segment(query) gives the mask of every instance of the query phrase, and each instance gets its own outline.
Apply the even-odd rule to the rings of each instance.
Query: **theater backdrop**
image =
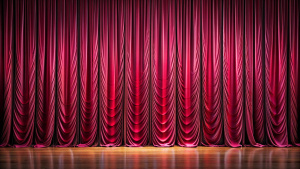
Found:
[[[300,145],[300,94],[299,21],[300,5],[298,0],[118,0],[3,0],[0,4],[0,146],[26,147],[30,146],[39,147],[56,146],[60,147],[75,146],[83,147],[88,146],[170,146],[177,145],[186,147],[205,146],[228,146],[232,147],[247,146],[273,146],[284,147]]]

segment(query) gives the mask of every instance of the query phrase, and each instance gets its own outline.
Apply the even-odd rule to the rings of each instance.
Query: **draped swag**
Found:
[[[275,146],[279,147],[300,146],[300,104],[299,43],[300,5],[298,0],[138,0],[2,0],[0,4],[0,147],[24,147],[33,146],[37,148],[52,146],[62,147],[75,146],[81,147],[94,146],[131,146],[135,147],[149,145],[167,147],[177,145],[185,147],[208,146],[228,146],[232,147],[249,146],[261,147],[266,146]]]

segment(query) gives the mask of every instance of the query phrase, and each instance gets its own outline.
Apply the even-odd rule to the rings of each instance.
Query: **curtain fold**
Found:
[[[55,27],[56,11],[56,1],[42,0],[38,2],[38,51],[37,74],[37,91],[36,126],[35,131],[36,135],[35,140],[35,147],[46,147],[50,145],[54,134],[55,112],[55,67],[56,59],[55,55],[56,45],[56,31]]]
[[[77,42],[78,38],[77,17],[77,1],[63,0],[58,0],[57,3],[57,22],[56,20],[57,28],[57,123],[57,139],[59,147],[73,146],[78,142],[77,133],[77,121],[79,108],[78,103],[78,59]]]
[[[99,17],[99,1],[89,0],[81,0],[79,6],[80,4],[80,23],[79,21],[80,29],[80,65],[79,63],[80,69],[80,142],[79,147],[93,146],[97,146],[98,118],[98,73],[99,69],[98,64],[98,53],[99,45],[98,47]]]
[[[265,3],[265,65],[266,76],[265,74],[266,82],[266,125],[268,140],[268,144],[273,146],[284,147],[288,146],[287,114],[287,53],[288,19],[288,2],[284,0],[266,0]]]
[[[0,3],[2,8],[0,14],[0,21],[1,25],[0,32],[0,134],[0,147],[4,147],[9,145],[11,133],[12,118],[12,114],[13,108],[12,110],[13,98],[13,14],[14,10],[13,9],[13,1],[5,0]]]
[[[15,47],[16,51],[15,70],[15,91],[14,108],[13,121],[13,125],[14,143],[16,147],[26,147],[31,145],[33,141],[34,129],[35,103],[35,92],[36,66],[36,1],[34,0],[22,1],[24,0],[16,0],[15,3],[16,16],[15,19],[15,36],[16,42]]]
[[[3,33],[3,26],[1,26],[0,29],[0,108],[1,106],[0,111],[1,123],[0,130],[1,132],[5,132],[5,130],[3,124],[6,121],[4,117],[5,117],[4,106],[4,91],[5,89],[4,84],[5,86],[4,77],[4,54],[3,50],[4,46],[3,40],[4,42]],[[0,3],[1,8],[0,17],[0,24],[3,25],[4,12],[5,6],[4,8],[4,3],[2,0]],[[9,142],[7,141],[6,140],[6,134],[2,134],[0,138],[0,143],[1,147],[3,144],[4,146]]]
[[[255,27],[254,29],[255,33],[254,48],[255,55],[254,56],[254,80],[253,102],[254,110],[253,108],[254,117],[253,115],[254,121],[253,120],[254,130],[254,137],[257,142],[261,144],[265,144],[266,140],[266,135],[265,130],[266,126],[265,113],[265,71],[264,72],[265,64],[264,66],[265,59],[264,50],[263,52],[264,46],[264,40],[263,23],[264,25],[263,18],[263,8],[264,2],[255,0],[254,3],[254,23]]]
[[[263,95],[264,90],[263,81],[262,46],[262,1],[247,0],[245,5],[248,8],[245,8],[245,99],[245,121],[247,137],[250,145],[255,146],[261,147],[264,142],[264,104]]]
[[[100,102],[99,100],[100,132],[100,146],[121,146],[123,138],[123,131],[124,91],[124,66],[125,62],[124,55],[124,9],[122,1],[104,1],[106,0],[100,2],[100,66],[99,79],[100,83],[99,88],[99,94]]]
[[[222,72],[221,68],[222,60],[221,46],[222,20],[222,0],[202,0],[201,6],[202,8],[201,18],[202,24],[201,23],[202,37],[202,101],[202,122],[201,126],[203,133],[202,145],[211,146],[217,146],[223,144],[223,130],[222,107],[222,78],[221,74]]]
[[[176,7],[177,13],[177,49],[178,53],[177,60],[177,92],[178,90],[177,99],[178,110],[177,119],[177,135],[178,133],[177,141],[180,146],[189,147],[194,147],[199,145],[200,141],[200,100],[201,96],[200,89],[201,91],[200,76],[200,66],[201,62],[200,57],[200,1],[185,0],[179,0]]]
[[[300,62],[299,55],[299,40],[300,36],[299,32],[300,27],[299,26],[300,4],[298,0],[290,0],[289,5],[289,36],[290,46],[289,50],[290,54],[289,67],[289,94],[290,98],[289,103],[289,117],[290,127],[289,125],[290,139],[292,144],[298,146],[300,146],[300,140],[299,136],[300,130],[299,114],[300,102],[300,96],[299,79],[300,81],[299,72],[299,66]]]
[[[124,4],[126,4],[125,11],[125,47],[126,69],[126,79],[127,91],[126,103],[127,109],[125,113],[126,119],[126,145],[135,147],[138,146],[144,146],[148,144],[150,132],[149,131],[150,106],[149,99],[150,77],[150,1],[145,0],[137,1],[133,0],[129,0]]]
[[[151,91],[152,119],[152,142],[154,146],[161,146],[166,147],[175,145],[176,121],[176,48],[175,1],[163,1],[155,0],[151,2],[151,69],[152,67],[151,75],[152,93]]]
[[[223,95],[224,117],[224,132],[225,144],[226,146],[239,147],[242,145],[244,139],[243,134],[244,129],[243,126],[243,105],[244,99],[243,82],[244,78],[243,75],[244,67],[243,50],[243,46],[244,14],[244,0],[224,0],[223,3],[223,45],[223,50],[224,54],[223,59]]]

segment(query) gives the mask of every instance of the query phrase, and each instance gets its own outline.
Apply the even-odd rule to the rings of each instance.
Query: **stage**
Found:
[[[175,146],[176,147],[166,148],[152,147],[147,147],[132,148],[128,147],[97,147],[75,148],[55,148],[51,147],[47,148],[0,148],[0,168],[10,169],[19,168],[47,168],[52,169],[69,168],[80,168],[84,169],[93,168],[127,168],[131,169],[138,168],[156,168],[160,169],[169,168],[258,168],[287,168],[291,169],[300,167],[300,148],[277,148],[271,147],[259,148],[247,147],[239,148],[217,147],[208,147],[186,148]]]

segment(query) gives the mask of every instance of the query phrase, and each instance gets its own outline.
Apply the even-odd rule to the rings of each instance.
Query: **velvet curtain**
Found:
[[[38,51],[37,72],[37,82],[36,97],[37,101],[36,116],[36,129],[35,127],[36,135],[35,139],[36,147],[46,147],[50,145],[54,134],[55,112],[55,89],[56,79],[55,75],[56,55],[56,31],[55,27],[56,9],[56,1],[49,1],[43,0],[38,2],[38,40],[37,47]]]
[[[124,69],[125,65],[124,52],[124,7],[122,1],[100,1],[100,54],[99,77],[99,120],[100,129],[99,127],[100,146],[120,146],[122,143],[124,131],[123,130],[123,118],[126,118],[123,114],[124,110]]]
[[[288,147],[300,145],[299,98],[299,28],[299,2],[295,0],[153,0],[58,0],[2,0],[0,4],[0,147],[10,146],[25,147],[33,145],[38,148],[52,146],[64,147],[71,146],[143,146],[150,145],[166,147],[177,145],[185,147],[208,146],[228,146],[232,147],[249,146],[261,147],[266,146]]]
[[[289,49],[288,49],[290,53],[288,79],[289,79],[288,83],[289,97],[290,97],[288,106],[289,116],[289,123],[290,142],[294,145],[300,146],[300,134],[299,136],[300,129],[299,118],[300,98],[299,77],[300,79],[299,68],[300,64],[299,53],[299,44],[300,46],[299,40],[300,36],[299,32],[300,26],[299,28],[300,23],[299,22],[300,18],[299,13],[300,15],[299,7],[300,3],[296,0],[291,0],[289,3],[289,38],[290,36],[289,43]]]
[[[133,0],[124,1],[125,5],[125,53],[126,65],[125,69],[126,75],[125,89],[127,94],[125,98],[125,104],[126,108],[125,113],[126,118],[125,127],[125,144],[128,146],[143,146],[147,145],[149,141],[150,121],[150,105],[149,100],[150,92],[150,1],[144,0],[139,1]]]
[[[77,17],[78,12],[77,1],[59,0],[57,3],[57,15],[56,19],[57,29],[57,73],[57,82],[56,91],[57,95],[56,104],[57,108],[56,112],[57,112],[56,116],[57,118],[56,123],[57,127],[57,145],[60,147],[64,147],[74,145],[78,142],[78,130],[79,102],[78,103],[79,96],[78,89],[79,83],[78,79],[79,73],[78,69],[79,65],[78,58],[78,15]]]
[[[99,56],[99,38],[98,34],[99,30],[99,14],[98,10],[99,6],[99,1],[93,1],[81,0],[79,3],[80,7],[80,11],[81,15],[79,16],[80,48],[79,47],[80,55],[80,64],[79,62],[80,71],[79,75],[80,79],[80,119],[80,146],[93,146],[98,145],[97,139],[98,125],[98,80],[98,72],[99,64],[98,60]]]
[[[0,140],[0,147],[5,146],[9,144],[11,135],[12,128],[12,115],[13,107],[12,109],[13,99],[13,42],[13,13],[14,11],[13,6],[13,2],[9,0],[3,0],[1,6],[2,8],[0,13],[1,17],[0,22],[2,26],[0,28],[0,68],[0,125],[0,133],[1,131]]]
[[[222,56],[221,50],[222,42],[221,36],[222,24],[222,0],[203,0],[201,3],[201,27],[202,49],[202,63],[201,61],[202,69],[201,77],[202,79],[202,104],[201,108],[202,114],[202,123],[201,127],[203,132],[202,137],[203,137],[202,142],[203,145],[212,146],[218,146],[222,144],[223,138],[223,127],[222,104]]]
[[[16,147],[25,147],[31,145],[33,142],[34,129],[35,105],[36,75],[36,9],[36,0],[21,1],[23,0],[16,0],[15,3],[15,60],[14,64],[15,68],[14,77],[14,100],[13,121],[12,125],[13,131],[14,143]]]
[[[263,7],[263,1],[248,0],[245,4],[248,8],[245,8],[245,79],[244,83],[245,87],[245,127],[246,137],[248,137],[250,145],[255,146],[261,147],[265,142],[265,136],[264,132],[265,128],[264,105],[264,87],[263,54],[263,21],[263,13],[262,15]]]
[[[200,142],[200,97],[200,83],[200,63],[201,65],[200,55],[200,1],[184,0],[178,0],[176,8],[177,13],[176,17],[177,23],[177,62],[177,92],[178,90],[177,99],[177,135],[178,133],[177,141],[180,146],[193,147],[197,146]]]
[[[156,0],[152,1],[151,8],[152,15],[151,20],[151,69],[152,67],[151,76],[151,93],[150,97],[151,101],[152,111],[151,117],[152,121],[152,142],[154,146],[172,146],[175,144],[176,132],[176,34],[175,5],[174,1],[162,1]]]

